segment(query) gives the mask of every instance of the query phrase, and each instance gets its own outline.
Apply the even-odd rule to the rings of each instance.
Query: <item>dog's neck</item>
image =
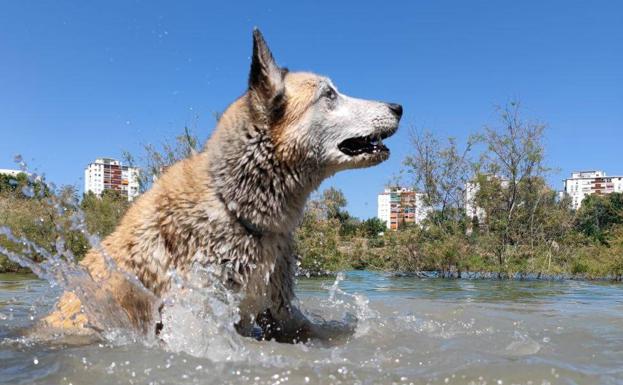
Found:
[[[224,122],[230,124],[220,124],[216,132],[217,139],[209,142],[206,149],[210,157],[210,170],[217,194],[229,213],[253,236],[268,233],[291,233],[298,224],[307,199],[312,191],[318,187],[322,179],[316,165],[306,164],[289,164],[278,156],[269,131],[250,122]]]
[[[260,228],[260,227],[249,220],[243,217],[236,211],[232,211],[226,201],[224,197],[219,193],[217,193],[217,196],[229,214],[239,225],[245,229],[247,233],[255,237],[260,238],[267,233],[271,232]]]

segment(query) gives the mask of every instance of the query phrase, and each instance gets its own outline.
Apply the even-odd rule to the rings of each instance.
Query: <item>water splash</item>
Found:
[[[324,310],[332,308],[342,312],[342,324],[347,327],[355,329],[355,337],[357,338],[366,335],[370,329],[371,321],[378,317],[378,314],[369,307],[369,299],[365,296],[361,294],[351,294],[341,289],[339,285],[345,278],[344,272],[339,272],[331,286],[323,286],[328,292],[329,296],[327,300],[323,302],[323,306]]]
[[[113,260],[101,246],[99,237],[89,233],[84,214],[74,197],[62,194],[57,190],[55,185],[46,181],[44,176],[29,172],[28,167],[22,156],[16,155],[15,160],[21,170],[27,177],[27,185],[20,190],[25,197],[41,199],[57,215],[52,219],[57,236],[52,252],[24,237],[15,235],[9,227],[0,225],[0,234],[10,243],[11,249],[0,245],[0,252],[14,262],[29,269],[40,278],[48,281],[53,287],[58,285],[63,291],[75,293],[81,303],[81,312],[90,321],[86,326],[97,336],[102,339],[119,343],[127,341],[135,341],[139,338],[152,343],[153,339],[146,339],[135,327],[124,310],[114,298],[111,292],[107,290],[106,281],[95,281],[84,266],[79,264],[75,255],[67,245],[66,238],[70,232],[77,232],[83,235],[91,248],[98,251],[102,257],[109,277],[121,275],[140,292],[157,301],[153,295],[133,276],[117,268]],[[35,255],[42,258],[42,262],[36,262],[31,258]],[[68,216],[69,208],[73,213]]]
[[[206,268],[195,264],[188,273],[182,277],[175,272],[171,271],[172,283],[171,290],[167,293],[163,301],[162,316],[163,329],[160,333],[160,337],[169,350],[176,352],[184,352],[197,357],[206,357],[214,361],[240,361],[246,357],[246,352],[242,338],[236,331],[234,326],[240,319],[238,308],[240,298],[222,285],[217,272],[210,266]]]

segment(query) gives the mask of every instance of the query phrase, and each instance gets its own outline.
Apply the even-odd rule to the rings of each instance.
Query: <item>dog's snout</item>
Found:
[[[389,103],[387,104],[389,108],[396,117],[399,118],[402,116],[403,110],[402,106],[399,104],[393,103]]]

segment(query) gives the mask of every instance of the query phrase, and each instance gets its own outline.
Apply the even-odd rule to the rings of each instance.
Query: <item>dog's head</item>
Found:
[[[265,127],[269,130],[279,156],[286,162],[311,162],[319,166],[328,174],[344,169],[366,167],[380,163],[389,157],[389,150],[381,141],[397,131],[403,108],[397,104],[352,98],[340,93],[330,79],[311,73],[291,72],[278,66],[260,32],[256,29],[253,33],[253,53],[249,81],[248,100],[252,118],[255,124]]]

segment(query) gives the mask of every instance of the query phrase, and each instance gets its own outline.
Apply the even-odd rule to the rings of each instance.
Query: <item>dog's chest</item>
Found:
[[[216,229],[211,236],[206,236],[196,252],[186,258],[184,265],[190,266],[196,263],[205,267],[210,267],[217,271],[224,285],[236,290],[241,290],[243,294],[259,298],[264,297],[269,297],[271,293],[271,284],[280,283],[284,275],[293,273],[288,269],[294,257],[293,237],[288,234],[279,234],[271,233],[258,236],[234,229],[230,225],[227,232]]]

